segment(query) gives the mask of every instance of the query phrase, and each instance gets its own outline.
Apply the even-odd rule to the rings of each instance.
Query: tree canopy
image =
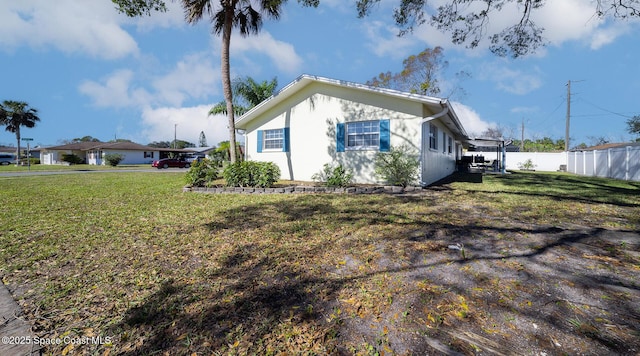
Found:
[[[207,147],[207,140],[204,131],[201,131],[199,137],[199,147]]]
[[[234,101],[234,110],[236,115],[242,115],[258,104],[272,96],[276,91],[278,84],[277,78],[275,77],[270,81],[257,82],[252,78],[248,76],[244,77],[235,78],[232,83],[232,90]],[[222,114],[227,114],[226,104],[224,101],[217,104],[209,110],[209,115]]]
[[[451,0],[437,7],[428,0],[398,0],[399,4],[394,8],[393,19],[400,28],[400,35],[411,32],[418,26],[427,23],[444,32],[449,33],[454,44],[463,44],[470,48],[475,48],[484,40],[488,40],[490,44],[490,50],[497,55],[517,57],[533,53],[540,47],[546,44],[544,37],[544,29],[536,24],[532,19],[532,14],[546,5],[544,0]],[[621,19],[640,17],[640,0],[595,0],[595,11],[594,16],[602,18],[610,16]],[[494,32],[489,32],[489,24],[493,15],[510,5],[517,5],[520,14],[510,23]],[[370,14],[374,8],[382,0],[355,0],[359,18]]]
[[[6,100],[0,104],[0,125],[5,126],[5,130],[15,134],[17,143],[16,158],[16,164],[19,162],[21,150],[20,151],[21,133],[21,127],[31,128],[35,127],[36,123],[40,121],[37,109],[29,107],[28,103],[22,101]]]
[[[636,115],[626,121],[628,132],[637,136],[637,139],[640,139],[640,115]]]

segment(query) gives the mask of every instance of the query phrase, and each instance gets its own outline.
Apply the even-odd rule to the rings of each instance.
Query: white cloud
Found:
[[[406,36],[398,37],[398,28],[394,26],[390,26],[386,22],[378,21],[367,21],[363,23],[363,30],[369,42],[367,46],[379,57],[383,57],[387,56],[392,58],[401,59],[407,56],[415,42],[412,36]]]
[[[165,107],[153,109],[149,108],[145,109],[142,114],[142,123],[145,128],[141,134],[148,142],[157,141],[169,141],[173,140],[174,134],[174,124],[177,139],[191,142],[197,145],[200,132],[204,131],[208,144],[212,146],[222,141],[228,141],[227,119],[224,115],[207,116],[212,105],[199,105],[201,106],[180,108],[172,107]]]
[[[81,93],[91,98],[95,106],[104,107],[150,107],[161,105],[181,106],[184,102],[190,99],[204,99],[217,93],[218,70],[214,68],[209,57],[204,54],[187,54],[182,60],[178,61],[173,70],[163,75],[152,78],[145,78],[137,77],[132,70],[127,69],[117,70],[104,78],[99,82],[88,80],[81,83],[78,89]],[[142,83],[151,83],[151,89],[144,88]]]
[[[99,58],[108,59],[116,59],[131,55],[137,55],[139,51],[136,41],[125,31],[119,26],[123,19],[115,11],[111,2],[99,0],[87,1],[62,0],[52,1],[22,0],[20,1],[4,1],[0,7],[0,46],[6,50],[13,50],[22,46],[47,49],[52,48],[68,53],[80,53]]]
[[[481,119],[480,115],[470,107],[458,102],[453,101],[451,104],[468,135],[472,137],[477,136],[481,133],[485,131],[490,127],[495,127],[497,124],[487,122]]]
[[[103,84],[93,81],[88,80],[80,84],[79,91],[83,94],[93,99],[94,106],[103,107],[125,107],[141,105],[148,105],[152,97],[146,90],[139,88],[132,88],[132,81],[134,77],[134,73],[130,70],[118,70],[103,80]]]
[[[614,42],[617,38],[630,32],[631,28],[626,24],[622,24],[618,23],[609,27],[596,30],[593,34],[590,44],[590,48],[593,50],[597,50],[604,46]]]
[[[504,62],[495,62],[482,65],[479,71],[478,79],[491,81],[495,83],[498,89],[512,94],[523,95],[531,92],[541,87],[543,83],[541,77],[541,72],[539,68],[534,67],[526,71],[512,69],[508,68]]]
[[[270,33],[263,31],[258,34],[245,37],[241,37],[237,32],[234,32],[234,37],[231,43],[231,47],[230,51],[233,56],[240,56],[244,53],[248,52],[255,53],[261,53],[269,57],[277,68],[281,71],[292,74],[298,74],[302,66],[303,62],[302,58],[297,54],[293,45],[289,43],[284,42],[274,39]],[[220,37],[215,37],[214,46],[219,47]]]
[[[188,98],[200,99],[205,98],[217,92],[219,80],[219,71],[213,67],[211,56],[204,54],[192,54],[186,56],[176,64],[175,69],[170,73],[153,81],[153,86],[157,92],[159,101],[175,106],[179,106]]]
[[[515,107],[510,110],[511,113],[519,114],[522,113],[530,113],[539,111],[539,108],[536,106],[532,107],[518,106],[520,107]]]
[[[168,28],[181,27],[186,25],[186,23],[183,9],[180,2],[176,1],[166,1],[165,3],[167,8],[167,12],[156,12],[151,15],[153,16],[145,16],[137,19],[136,22],[137,28],[142,31],[148,31],[158,27],[163,28]]]
[[[550,1],[546,2],[544,7],[537,11],[532,15],[533,19],[537,24],[545,29],[545,38],[553,45],[560,45],[564,42],[572,40],[585,40],[589,38],[594,30],[603,22],[597,18],[595,4],[592,2],[580,0],[564,0],[562,1]]]

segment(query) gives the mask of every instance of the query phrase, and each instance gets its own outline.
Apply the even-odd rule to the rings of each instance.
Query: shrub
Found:
[[[227,186],[238,187],[271,187],[280,177],[280,170],[278,166],[272,162],[243,161],[230,164],[224,169],[223,174]]]
[[[210,183],[218,178],[218,168],[215,163],[208,159],[204,159],[200,161],[193,161],[191,168],[187,172],[185,177],[186,183],[192,186],[196,186],[201,187],[210,185]]]
[[[406,145],[391,148],[389,152],[378,152],[375,157],[374,167],[376,176],[389,184],[399,186],[405,187],[415,182],[418,176],[419,161],[416,152]]]
[[[104,157],[104,161],[109,165],[113,167],[117,166],[125,157],[124,155],[120,154],[105,154]]]
[[[347,169],[340,164],[334,167],[333,165],[329,164],[324,164],[322,171],[315,174],[312,176],[312,180],[324,183],[327,187],[344,187],[348,186],[352,183],[353,177],[353,173],[348,169]]]
[[[520,162],[518,164],[519,169],[522,170],[534,170],[534,169],[536,166],[532,161],[531,159],[527,159],[524,163]]]
[[[83,163],[83,159],[78,156],[74,154],[63,154],[61,159],[63,160],[61,161],[67,162],[70,164],[79,164]]]

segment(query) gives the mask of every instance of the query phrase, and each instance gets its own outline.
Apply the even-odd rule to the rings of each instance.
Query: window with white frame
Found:
[[[451,154],[452,154],[453,150],[453,140],[451,136],[448,136],[448,153]]]
[[[349,149],[371,148],[373,147],[378,148],[380,143],[380,121],[362,121],[360,122],[354,122],[346,123],[346,148]]]
[[[265,150],[282,150],[284,142],[284,134],[282,129],[274,129],[272,130],[264,130],[264,135],[263,142]]]
[[[437,149],[438,145],[438,128],[434,124],[430,124],[429,139],[429,148],[435,150]]]

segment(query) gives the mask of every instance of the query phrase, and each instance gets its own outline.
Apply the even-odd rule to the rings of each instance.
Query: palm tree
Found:
[[[208,14],[213,24],[213,30],[215,34],[222,35],[221,66],[223,90],[226,106],[230,139],[230,154],[231,164],[236,161],[235,121],[234,116],[232,85],[231,86],[229,52],[232,30],[237,27],[241,36],[258,33],[262,25],[263,13],[274,19],[278,19],[280,15],[280,8],[287,0],[259,0],[258,9],[254,8],[255,3],[250,0],[182,0],[182,5],[184,9],[187,22],[192,24],[196,23]],[[297,0],[309,5],[317,5],[318,0]]]
[[[271,81],[263,81],[259,83],[252,78],[248,76],[244,78],[236,78],[232,83],[232,91],[234,99],[234,114],[239,116],[245,113],[258,104],[272,96],[275,92],[278,85],[277,78],[274,77]],[[223,114],[227,115],[226,104],[224,101],[217,104],[209,110],[209,115]],[[238,101],[238,97],[240,97],[245,105],[240,104]]]
[[[0,106],[0,124],[5,126],[6,131],[15,133],[17,142],[16,165],[18,165],[20,160],[20,155],[21,127],[33,128],[40,119],[37,115],[37,109],[33,108],[28,108],[29,105],[26,102],[9,100],[5,100]]]
[[[236,160],[235,125],[233,102],[233,95],[231,86],[229,52],[232,29],[237,28],[242,36],[258,33],[262,25],[262,13],[274,19],[278,19],[280,15],[280,9],[287,0],[180,0],[185,13],[186,21],[191,24],[195,24],[208,14],[213,26],[214,33],[222,36],[221,65],[222,83],[230,136],[231,158],[233,164]],[[165,0],[111,0],[120,11],[131,17],[147,15],[154,11],[166,11]],[[320,0],[296,0],[303,5],[317,7]]]

